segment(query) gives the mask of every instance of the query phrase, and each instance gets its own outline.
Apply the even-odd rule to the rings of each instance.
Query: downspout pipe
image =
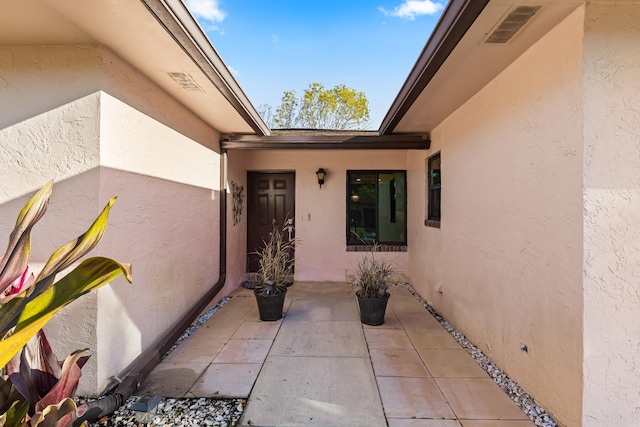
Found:
[[[114,379],[116,388],[112,393],[102,396],[95,400],[79,406],[76,413],[77,417],[72,423],[73,427],[79,426],[84,422],[95,422],[104,417],[110,415],[121,406],[135,393],[140,385],[167,352],[184,332],[202,312],[224,286],[226,279],[226,266],[227,256],[226,252],[227,212],[227,194],[223,171],[221,177],[220,219],[219,230],[220,235],[219,264],[219,279],[210,289],[175,325],[156,345],[148,349],[137,357],[124,371],[122,380]],[[225,168],[226,151],[222,151],[221,169]]]

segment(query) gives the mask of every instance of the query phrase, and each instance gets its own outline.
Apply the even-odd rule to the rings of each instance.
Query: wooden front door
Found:
[[[272,225],[274,220],[281,230],[286,219],[293,221],[295,213],[295,174],[291,172],[274,173],[248,172],[247,181],[247,217],[248,221],[247,244],[247,272],[257,272],[259,267],[258,262],[258,256],[254,253],[260,250],[272,229]]]

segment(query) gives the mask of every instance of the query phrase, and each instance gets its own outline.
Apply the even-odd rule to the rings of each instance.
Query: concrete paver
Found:
[[[365,357],[303,357],[269,356],[252,392],[241,420],[241,425],[264,426],[301,426],[305,425],[328,426],[387,426],[378,394],[374,377],[369,360]]]
[[[384,324],[376,327],[360,324],[354,290],[346,284],[328,283],[296,283],[287,293],[283,319],[275,322],[260,322],[252,291],[240,288],[233,292],[231,300],[160,363],[143,384],[140,392],[172,397],[226,397],[249,398],[240,423],[255,426],[315,425],[322,426],[458,427],[535,427],[525,415],[404,287],[392,287]]]

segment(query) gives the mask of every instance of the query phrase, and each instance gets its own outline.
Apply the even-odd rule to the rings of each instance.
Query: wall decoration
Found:
[[[243,196],[244,187],[240,185],[233,181],[232,180],[231,184],[233,204],[232,209],[234,226],[240,222],[242,214],[243,207],[243,203],[244,195]]]

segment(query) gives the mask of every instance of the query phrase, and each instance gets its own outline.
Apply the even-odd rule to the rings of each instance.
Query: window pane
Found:
[[[358,244],[367,243],[371,243],[377,240],[376,231],[376,173],[365,173],[351,172],[349,175],[349,235],[348,242]]]
[[[378,218],[379,242],[406,242],[405,233],[406,228],[405,219],[405,174],[402,172],[395,172],[391,173],[380,173],[378,177]]]
[[[347,191],[347,222],[348,234],[347,243],[353,245],[371,244],[375,242],[386,244],[406,244],[406,173],[402,171],[387,171],[383,172],[369,171],[347,171],[348,182]]]
[[[438,153],[429,159],[429,194],[428,219],[436,220],[440,220],[441,207],[440,209],[441,201],[441,163],[440,154]]]

